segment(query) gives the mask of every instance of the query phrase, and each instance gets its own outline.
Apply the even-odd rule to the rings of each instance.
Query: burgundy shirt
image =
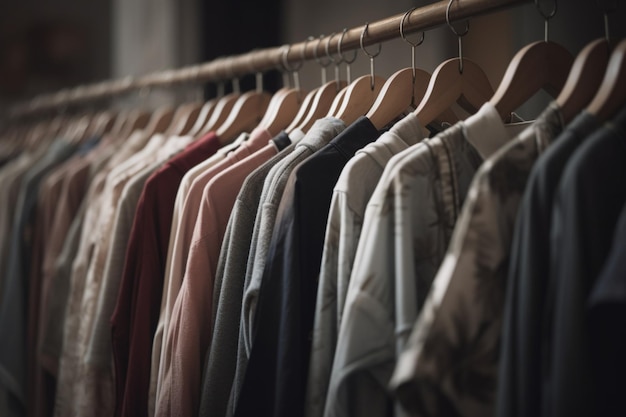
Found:
[[[145,185],[138,203],[126,253],[125,263],[116,307],[111,319],[116,398],[115,416],[147,416],[147,408],[150,377],[152,344],[154,333],[158,322],[168,245],[175,199],[179,184],[186,172],[216,152],[221,145],[218,137],[214,133],[210,133],[191,144],[181,153],[173,158],[150,176]]]

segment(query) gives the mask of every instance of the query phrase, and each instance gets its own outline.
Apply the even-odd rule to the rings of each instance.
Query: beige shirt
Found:
[[[143,135],[138,134],[128,140],[129,144],[119,152],[128,158],[122,161],[121,155],[109,161],[110,171],[103,171],[99,182],[94,185],[102,190],[98,197],[89,200],[90,206],[86,216],[79,250],[72,269],[72,281],[65,323],[63,349],[59,369],[59,378],[55,408],[55,416],[93,414],[95,404],[98,415],[106,415],[113,410],[114,401],[112,387],[112,378],[102,375],[100,369],[96,370],[97,374],[83,364],[94,316],[110,235],[111,224],[114,218],[115,208],[123,187],[130,178],[154,160],[167,139],[162,135],[153,136],[145,147],[140,146],[146,141]],[[138,148],[142,148],[139,152],[131,153]]]

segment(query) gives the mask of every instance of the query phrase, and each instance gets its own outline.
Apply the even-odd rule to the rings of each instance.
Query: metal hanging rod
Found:
[[[302,42],[291,45],[286,57],[283,57],[285,50],[283,46],[254,50],[244,54],[219,58],[206,63],[172,70],[161,71],[137,77],[128,77],[62,90],[56,93],[41,95],[34,98],[25,103],[14,106],[8,114],[12,118],[25,116],[62,107],[111,97],[146,88],[163,87],[186,83],[220,81],[236,78],[248,74],[282,68],[282,62],[297,63],[302,59],[311,60],[321,53],[318,49],[327,43],[323,42]],[[446,23],[446,9],[449,1],[444,0],[414,10],[405,17],[403,29],[405,34],[432,29]],[[455,21],[462,20],[517,5],[532,2],[528,0],[456,0],[450,11],[450,20]],[[369,23],[366,36],[362,43],[366,46],[400,37],[400,23],[406,13],[401,13],[385,19]],[[343,52],[360,48],[360,37],[366,25],[348,29],[343,37],[341,48]],[[336,53],[338,48],[338,37],[328,45],[328,53]]]

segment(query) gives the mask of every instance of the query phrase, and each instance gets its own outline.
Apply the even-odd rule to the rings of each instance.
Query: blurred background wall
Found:
[[[328,34],[404,12],[414,6],[421,6],[434,2],[429,0],[226,0],[222,1],[178,0],[0,0],[0,107],[35,95],[85,83],[183,66],[209,60],[220,56],[241,53],[254,49],[301,41],[312,35]],[[516,50],[533,41],[543,39],[543,20],[530,3],[498,13],[472,19],[469,33],[464,39],[465,56],[479,63],[485,70],[495,89]],[[597,4],[614,4],[615,1],[591,0],[560,0],[557,16],[550,22],[550,39],[561,43],[575,54],[588,42],[603,35],[603,19]],[[425,42],[417,50],[418,66],[431,72],[441,61],[457,54],[456,38],[446,26],[427,32]],[[410,65],[410,47],[399,38],[385,43],[376,63],[377,73],[386,77],[398,69]],[[202,88],[209,95],[215,94],[215,85],[152,92],[147,95],[132,94],[117,102],[121,105],[134,105],[139,101],[179,101],[197,97]],[[320,82],[320,67],[311,60],[301,70],[302,87],[312,88]],[[611,17],[611,33],[616,39],[625,37],[626,5],[622,5]],[[530,118],[548,101],[547,96],[539,96],[519,110],[523,117]],[[352,67],[353,78],[370,72],[367,57],[361,52]],[[277,89],[281,80],[278,74],[266,74],[266,88]],[[253,76],[242,80],[243,88],[253,88]],[[552,0],[541,0],[547,9],[552,6]],[[332,77],[332,65],[327,74]]]

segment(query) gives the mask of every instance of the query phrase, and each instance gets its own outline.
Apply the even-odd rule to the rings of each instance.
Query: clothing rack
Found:
[[[129,77],[81,86],[35,97],[27,102],[16,105],[9,110],[9,117],[14,119],[33,115],[58,108],[108,98],[143,89],[157,87],[165,87],[187,83],[216,82],[240,77],[247,74],[264,72],[270,70],[283,68],[283,62],[294,64],[304,60],[311,60],[320,54],[320,44],[328,47],[328,53],[337,53],[340,36],[335,36],[335,42],[328,42],[330,37],[324,37],[319,41],[310,41],[276,47],[254,50],[244,54],[219,58],[209,62],[173,70],[160,71],[137,77]],[[406,17],[403,24],[405,34],[428,30],[446,23],[446,17],[449,1],[443,0],[411,11]],[[489,13],[512,6],[530,2],[530,0],[456,0],[451,6],[449,12],[450,21],[457,21]],[[363,45],[367,46],[400,37],[400,24],[406,13],[402,13],[385,19],[369,23],[366,34],[363,39]],[[360,48],[360,41],[365,25],[348,29],[344,34],[341,45],[342,52]]]

